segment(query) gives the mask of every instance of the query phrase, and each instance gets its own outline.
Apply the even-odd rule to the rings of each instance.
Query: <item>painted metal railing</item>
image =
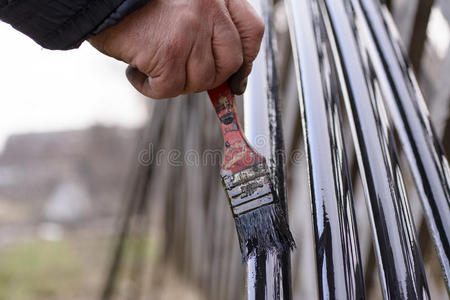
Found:
[[[324,26],[320,19],[317,5],[314,14],[310,2],[292,0],[287,2],[290,29],[299,85],[299,97],[308,164],[314,228],[318,285],[320,298],[361,299],[365,297],[364,284],[359,246],[354,215],[351,181],[347,163],[347,156],[343,139],[341,110],[340,105],[343,95],[338,80]]]
[[[265,156],[268,163],[274,188],[287,213],[285,178],[284,180],[285,168],[284,145],[282,135],[280,113],[280,99],[278,93],[278,80],[275,59],[275,42],[272,14],[272,0],[250,0],[250,2],[263,19],[266,27],[260,53],[254,63],[253,71],[248,80],[248,89],[244,96],[244,125],[246,137],[255,149]],[[246,267],[246,273],[247,299],[253,300],[264,299],[292,299],[292,288],[290,258],[290,249],[281,253],[265,253],[249,258]]]
[[[342,235],[338,230],[332,231],[327,241],[324,228],[334,223],[334,229],[344,218],[332,220],[336,213],[331,209],[341,202],[337,199],[329,200],[331,194],[338,191],[331,175],[337,174],[336,165],[332,165],[329,160],[333,158],[328,145],[337,139],[330,135],[330,125],[325,122],[329,108],[323,106],[327,96],[344,99],[355,142],[360,172],[362,176],[374,238],[384,299],[421,299],[430,297],[421,254],[399,163],[393,130],[390,125],[390,113],[408,157],[441,262],[445,278],[448,285],[448,233],[450,229],[448,164],[432,126],[427,110],[412,71],[395,37],[395,30],[387,14],[382,15],[379,5],[372,1],[361,0],[365,10],[361,8],[359,1],[307,0],[303,1],[287,1],[288,14],[298,78],[300,83],[299,90],[307,149],[316,242],[316,255],[320,298],[362,298],[364,294],[351,293],[348,282],[357,277],[355,269],[340,270],[347,282],[336,287],[339,278],[333,275],[335,266],[342,266],[342,255],[330,242]],[[325,239],[328,251],[333,254],[329,262],[322,262]],[[339,250],[348,249],[349,241],[341,237]],[[355,261],[359,261],[359,250],[351,256]],[[329,94],[330,87],[336,89]],[[339,130],[342,122],[337,122]]]
[[[367,54],[356,23],[352,20],[353,12],[348,2],[326,0],[323,9],[324,15],[328,13],[330,20],[329,33],[335,35],[336,43],[335,57],[341,60],[344,74],[350,97],[346,103],[356,147],[360,173],[363,179],[371,222],[383,293],[385,299],[395,299],[404,298],[417,299],[428,298],[429,294],[425,272],[406,193],[398,161],[398,157],[393,134],[384,105],[384,100],[380,90],[380,80],[374,72],[374,63]]]
[[[403,51],[399,37],[389,13],[375,2],[364,0],[360,3],[354,1],[356,15],[363,23],[370,56],[376,64],[375,71],[383,81],[381,87],[383,94],[393,116],[393,120],[408,159],[426,216],[426,220],[433,238],[447,285],[449,289],[450,269],[450,176],[449,165],[439,140],[434,130],[427,107],[417,83],[414,73]]]
[[[387,10],[374,0],[285,0],[296,77],[301,120],[306,150],[312,225],[313,223],[317,286],[319,299],[364,299],[366,295],[365,285],[352,186],[351,160],[353,152],[346,149],[349,139],[344,125],[350,124],[357,164],[364,190],[383,297],[387,299],[429,299],[430,295],[421,252],[399,161],[399,151],[396,145],[396,133],[407,157],[441,264],[448,289],[449,267],[450,177],[449,166],[434,130],[423,98],[412,70],[401,48],[398,35]],[[204,293],[208,299],[239,299],[242,284],[240,277],[238,247],[231,248],[233,228],[226,219],[226,208],[220,200],[220,187],[211,185],[207,194],[211,199],[207,209],[202,210],[201,193],[198,188],[201,171],[192,166],[177,170],[172,166],[167,179],[176,174],[176,182],[190,181],[180,190],[168,188],[164,198],[167,232],[164,260],[173,260],[184,273],[188,264],[193,270],[192,275],[208,290]],[[246,136],[253,147],[266,157],[276,191],[287,212],[287,195],[281,109],[276,64],[277,57],[272,0],[249,0],[264,20],[266,27],[265,35],[244,96],[244,124]],[[292,299],[291,253],[285,252],[280,254],[268,253],[250,257],[245,266],[246,299]],[[124,243],[131,226],[148,226],[148,218],[139,218],[140,213],[147,214],[149,183],[156,166],[151,165],[139,168],[122,233],[103,298],[112,299]],[[198,101],[185,102],[199,96],[190,95],[177,107],[172,103],[157,106],[150,139],[162,139],[162,132],[180,131],[189,124],[189,135],[178,134],[175,145],[183,149],[197,149],[202,133],[198,133],[197,118],[177,119],[171,129],[164,128],[163,115],[169,111],[177,115],[181,109],[189,109],[191,115],[201,116],[214,113],[204,109],[198,112],[202,104]],[[127,299],[140,299],[132,289],[143,284],[136,280],[131,286]],[[194,195],[196,208],[189,200],[176,202],[189,194]],[[301,213],[291,209],[288,214],[294,221]],[[131,273],[141,272],[143,267],[136,263]],[[314,247],[297,239],[297,247]],[[185,230],[183,222],[198,221]],[[207,178],[218,172],[211,166]],[[197,241],[203,241],[202,246],[194,248]],[[210,128],[209,136],[215,136],[215,130]],[[190,237],[176,240],[188,232]],[[195,219],[204,212],[204,219]],[[199,176],[185,176],[194,172]],[[227,281],[222,286],[217,280]],[[221,270],[228,272],[222,277]]]

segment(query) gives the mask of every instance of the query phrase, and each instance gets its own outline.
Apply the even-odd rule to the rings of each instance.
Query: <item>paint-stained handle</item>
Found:
[[[222,169],[231,171],[232,173],[240,171],[252,166],[256,163],[263,162],[264,158],[253,149],[246,140],[241,128],[236,112],[234,104],[235,100],[234,96],[229,87],[228,83],[225,83],[214,89],[208,91],[209,96],[221,123],[221,128],[223,135],[225,148],[224,159]]]

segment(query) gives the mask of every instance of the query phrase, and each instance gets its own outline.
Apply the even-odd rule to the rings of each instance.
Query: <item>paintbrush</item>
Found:
[[[239,239],[243,262],[247,260],[249,256],[270,252],[279,252],[293,248],[295,244],[288,223],[286,213],[283,209],[271,182],[269,171],[265,158],[250,146],[243,133],[237,117],[234,105],[234,96],[226,82],[224,84],[207,92],[220,120],[224,141],[224,158],[220,173],[225,191],[232,211]]]

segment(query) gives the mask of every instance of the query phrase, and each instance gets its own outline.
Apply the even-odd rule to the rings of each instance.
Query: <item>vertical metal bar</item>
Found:
[[[384,88],[389,109],[394,116],[393,120],[406,153],[422,203],[427,221],[441,264],[448,290],[450,290],[450,199],[450,177],[449,166],[438,137],[435,132],[425,102],[416,82],[414,75],[401,47],[399,37],[395,30],[392,20],[384,19],[380,8],[373,1],[361,1],[363,10],[367,17],[369,27],[373,35],[374,46],[378,52],[374,54],[381,59],[380,66],[386,74],[386,84]],[[385,18],[389,18],[387,11]]]
[[[419,0],[417,5],[416,12],[414,19],[414,24],[412,32],[409,46],[408,51],[409,57],[416,72],[419,72],[426,40],[426,33],[429,19],[434,0]]]
[[[385,299],[429,299],[429,293],[421,255],[398,161],[394,138],[384,107],[380,90],[380,84],[373,70],[373,65],[355,34],[357,24],[349,21],[353,13],[347,2],[332,0],[324,0],[323,13],[329,15],[328,33],[331,39],[336,39],[334,50],[336,61],[341,60],[342,64],[341,79],[347,83],[349,94],[346,104],[352,127],[353,134],[357,150],[357,157],[368,203],[369,214],[371,220],[383,294]]]
[[[382,0],[382,1],[386,6],[390,11],[392,8],[392,2],[394,1],[390,0]]]
[[[332,57],[316,1],[304,0],[288,0],[286,5],[289,22],[298,83],[299,97],[307,155],[316,251],[316,260],[319,294],[320,299],[364,299],[365,295],[359,247],[354,217],[352,189],[342,131],[341,113],[339,103],[342,96]]]
[[[254,63],[253,71],[249,78],[247,91],[245,95],[244,108],[244,117],[245,133],[249,141],[255,149],[265,156],[269,165],[274,186],[280,200],[287,211],[284,183],[284,152],[281,134],[281,121],[279,117],[279,102],[274,50],[275,43],[273,34],[272,11],[272,0],[249,0],[252,5],[263,18],[266,25],[266,29],[259,54]],[[251,257],[247,261],[247,299],[251,300],[270,299],[292,299],[292,292],[290,258],[290,250],[280,253],[268,253]]]

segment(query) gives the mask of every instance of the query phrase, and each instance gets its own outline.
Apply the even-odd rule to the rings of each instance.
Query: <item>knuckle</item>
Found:
[[[134,57],[133,58],[130,62],[130,66],[131,65],[142,71],[142,70],[147,71],[147,61],[144,57],[143,55],[138,55]]]
[[[144,53],[140,53],[140,54],[136,56],[131,60],[130,65],[134,66],[136,68],[141,72],[147,75],[148,76],[155,76],[155,70],[157,69],[158,65],[149,56]]]
[[[198,32],[202,25],[199,16],[193,13],[189,13],[184,16],[185,20],[182,30],[184,33],[186,30],[186,26],[193,32]]]
[[[259,17],[257,17],[254,24],[255,36],[259,41],[261,41],[264,35],[265,30],[265,26],[263,20]]]
[[[233,73],[237,71],[242,65],[244,61],[242,54],[243,53],[239,54],[241,55],[233,56],[230,65],[230,71]]]
[[[257,19],[259,20],[255,25],[255,37],[259,40],[257,41],[261,41],[264,35],[264,31],[266,30],[266,26],[265,28],[264,23],[260,18]]]
[[[261,41],[264,35],[265,29],[265,25],[263,21],[259,16],[255,16],[255,17],[252,23],[253,25],[252,32],[253,40],[257,42],[259,44]]]
[[[259,16],[255,16],[254,20],[252,22],[252,27],[250,28],[244,44],[245,62],[251,62],[255,60],[258,54],[265,30],[265,26],[263,21]]]

